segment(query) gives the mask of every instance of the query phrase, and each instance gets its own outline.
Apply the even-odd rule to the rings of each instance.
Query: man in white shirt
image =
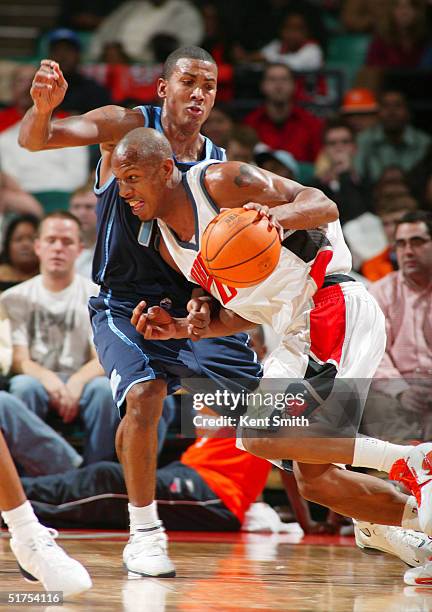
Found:
[[[84,464],[114,458],[114,437],[119,420],[113,405],[109,382],[105,376],[95,353],[87,308],[88,298],[97,291],[95,285],[75,272],[75,262],[82,249],[79,221],[70,212],[61,211],[48,214],[41,223],[35,249],[40,261],[41,274],[5,292],[0,298],[11,322],[13,351],[12,370],[15,375],[11,380],[10,392],[24,402],[28,408],[44,419],[50,409],[57,413],[66,424],[81,416],[87,437],[84,454]]]

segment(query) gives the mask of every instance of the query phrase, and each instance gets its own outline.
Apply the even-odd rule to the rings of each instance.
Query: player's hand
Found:
[[[176,337],[176,320],[164,309],[159,306],[152,306],[145,312],[147,305],[145,301],[141,301],[134,309],[131,319],[131,322],[137,330],[140,333],[148,340],[166,340]]]
[[[211,320],[211,315],[210,302],[212,298],[207,296],[193,298],[188,302],[187,307],[188,314],[187,319],[187,329],[189,337],[194,341],[197,341],[205,335],[209,327]]]
[[[265,205],[253,202],[249,202],[243,206],[244,209],[249,210],[255,210],[260,218],[264,217],[268,219],[269,225],[270,227],[274,227],[278,232],[280,240],[283,240],[284,229],[276,217],[272,209]]]
[[[46,59],[41,61],[40,67],[36,73],[30,90],[30,94],[37,110],[42,113],[47,113],[52,112],[55,108],[61,104],[67,91],[68,85],[58,64],[51,60]]]

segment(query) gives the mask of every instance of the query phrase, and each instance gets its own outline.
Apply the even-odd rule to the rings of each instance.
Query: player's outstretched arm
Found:
[[[286,179],[272,173],[242,162],[227,162],[220,164],[214,164],[207,169],[205,180],[206,187],[213,200],[221,208],[235,208],[254,203],[270,207],[273,218],[285,229],[312,229],[336,220],[338,216],[337,205],[320,190],[302,185],[294,181]]]
[[[143,121],[141,112],[112,105],[93,110],[83,115],[75,116],[57,120],[52,120],[52,113],[62,102],[66,93],[68,85],[58,64],[51,60],[42,60],[40,67],[35,75],[30,92],[34,104],[27,112],[22,121],[18,139],[20,145],[32,151],[109,142],[117,142],[129,131],[137,127],[142,127]]]

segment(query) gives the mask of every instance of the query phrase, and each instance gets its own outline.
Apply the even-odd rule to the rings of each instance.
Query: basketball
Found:
[[[207,271],[217,280],[229,286],[239,288],[250,287],[258,284],[267,278],[275,269],[279,261],[281,245],[277,229],[269,226],[267,218],[258,216],[257,211],[240,208],[235,208],[221,213],[213,219],[207,227],[202,237],[201,252]]]

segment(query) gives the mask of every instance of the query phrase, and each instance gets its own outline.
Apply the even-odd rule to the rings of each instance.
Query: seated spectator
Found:
[[[56,196],[56,208],[60,207],[65,197],[84,183],[88,175],[89,156],[87,147],[78,147],[66,149],[54,149],[46,151],[31,152],[19,146],[18,137],[21,122],[18,121],[0,133],[0,159],[2,175],[4,175],[9,183],[9,188],[17,194],[17,205],[25,206],[29,212],[40,213],[40,207],[22,193],[23,191],[31,194],[44,203],[43,201],[48,192]],[[27,70],[25,74],[27,91],[25,98],[26,109],[21,108],[22,112],[29,109],[32,105],[32,100],[28,93],[30,89],[34,72],[32,76]]]
[[[266,170],[288,179],[297,180],[299,169],[297,162],[289,152],[278,150],[275,151],[267,148],[260,147],[255,154],[255,161],[258,166]]]
[[[201,7],[204,29],[204,35],[202,40],[200,46],[209,52],[214,58],[217,64],[232,63],[234,60],[231,43],[228,34],[228,26],[222,16],[220,8],[217,2],[207,1]]]
[[[31,215],[22,215],[13,219],[9,224],[6,230],[3,248],[0,254],[0,292],[10,288],[37,275],[39,271],[39,261],[34,249],[34,242],[36,237],[39,220],[35,217]]]
[[[11,104],[5,108],[0,110],[0,132],[11,127],[20,121],[29,107],[33,104],[30,95],[30,88],[35,72],[35,65],[22,64],[12,72],[10,84],[11,98]]]
[[[385,17],[388,0],[346,0],[342,3],[340,19],[343,26],[348,32],[361,33],[369,33],[375,28],[377,23],[381,23]]]
[[[362,275],[371,282],[377,281],[393,271],[398,269],[396,254],[394,248],[395,233],[398,221],[409,212],[417,210],[417,202],[407,193],[402,192],[401,194],[384,196],[377,202],[375,209],[376,213],[380,219],[387,240],[387,244],[386,248],[374,257],[366,261],[362,264],[361,271]]]
[[[60,108],[76,114],[81,114],[102,106],[107,105],[111,103],[111,96],[107,89],[92,79],[80,73],[81,51],[81,42],[77,35],[74,31],[67,29],[58,29],[51,32],[48,37],[49,51],[49,57],[60,64],[63,73],[68,83],[68,88]]]
[[[320,120],[296,104],[294,100],[295,82],[291,69],[285,64],[269,64],[265,69],[261,86],[264,97],[264,104],[249,114],[245,119],[245,123],[254,128],[260,140],[274,150],[287,150],[300,162],[314,162],[321,147],[321,140],[322,124]]]
[[[337,203],[339,211],[340,221],[342,225],[362,215],[371,209],[371,190],[368,182],[360,178],[354,167],[354,162],[356,151],[355,135],[352,129],[342,121],[337,120],[326,124],[323,135],[324,145],[319,165],[316,169],[316,176],[313,185],[323,191],[326,195]]]
[[[357,138],[358,150],[356,164],[357,170],[363,178],[374,181],[378,180],[384,170],[387,166],[396,165],[407,172],[424,157],[431,142],[431,136],[411,125],[409,112],[406,100],[402,93],[395,91],[387,91],[382,94],[379,101],[379,120],[377,125],[362,132]]]
[[[4,391],[0,391],[0,429],[3,433],[13,459],[21,475],[35,476],[59,474],[78,467],[82,464],[82,458],[65,439],[39,417],[28,409],[23,401]]]
[[[269,462],[237,449],[233,437],[221,438],[200,438],[184,452],[180,459],[157,470],[156,494],[159,516],[167,530],[213,531],[236,531],[240,529],[247,511],[265,486],[271,467]],[[121,465],[113,462],[100,462],[83,468],[54,476],[34,478],[22,478],[23,486],[37,514],[53,526],[96,527],[123,529],[127,528],[127,494]]]
[[[46,216],[40,224],[38,237],[35,242],[35,249],[40,261],[40,275],[6,291],[0,299],[11,323],[13,351],[12,366],[13,376],[10,383],[10,392],[25,403],[27,408],[45,420],[50,409],[59,415],[65,424],[74,422],[79,415],[82,419],[87,439],[84,452],[85,463],[112,459],[115,455],[114,438],[119,418],[112,399],[109,380],[104,376],[94,349],[87,305],[89,297],[97,291],[97,287],[89,280],[75,273],[75,262],[82,248],[79,221],[68,212],[61,211]]]
[[[121,43],[117,42],[106,42],[102,50],[101,56],[98,60],[102,63],[110,65],[125,64],[131,64],[131,58],[127,54],[124,49]]]
[[[426,4],[423,0],[389,0],[383,13],[382,19],[375,24],[375,35],[370,44],[366,59],[366,66],[377,68],[418,68],[426,49],[427,31]]]
[[[344,96],[340,112],[347,125],[353,130],[356,135],[377,124],[378,118],[377,114],[378,108],[378,104],[372,91],[367,89],[358,88],[348,90]]]
[[[256,59],[274,63],[282,63],[287,64],[293,71],[311,71],[318,70],[322,67],[323,61],[323,53],[319,44],[313,39],[308,22],[304,14],[300,12],[291,12],[284,17],[279,32],[279,38],[273,40],[261,49],[260,53]]]
[[[44,213],[41,205],[36,198],[22,189],[16,180],[9,175],[0,171],[0,234],[1,232],[1,222],[5,214],[31,214],[40,217]]]
[[[97,59],[101,54],[103,46],[106,42],[121,42],[127,54],[135,61],[154,61],[149,43],[155,34],[171,34],[179,39],[179,46],[194,45],[199,44],[203,37],[204,32],[202,18],[199,12],[192,3],[187,0],[131,0],[123,3],[103,20],[94,33],[89,53],[91,59]]]
[[[367,434],[389,440],[431,439],[432,430],[431,390],[432,352],[432,213],[417,211],[406,214],[397,224],[395,246],[399,270],[391,273],[371,286],[370,290],[383,310],[386,320],[387,342],[386,352],[375,376],[374,386],[375,392],[367,405],[362,428]]]
[[[415,166],[411,170],[408,177],[408,182],[413,194],[418,200],[422,209],[432,211],[432,144],[428,150],[424,158]]]
[[[220,147],[227,148],[229,137],[234,124],[232,118],[225,108],[220,105],[216,104],[211,111],[209,117],[203,126],[202,133],[210,139],[216,145]]]
[[[75,191],[71,198],[69,210],[79,221],[81,225],[81,238],[83,247],[75,263],[75,269],[77,273],[90,279],[92,278],[92,267],[95,244],[96,244],[96,224],[97,220],[96,213],[97,198],[93,189],[93,178],[87,184]]]
[[[254,163],[254,149],[258,142],[258,138],[254,129],[248,126],[242,125],[235,125],[231,131],[226,150],[227,159],[230,161],[242,161],[246,163]]]

